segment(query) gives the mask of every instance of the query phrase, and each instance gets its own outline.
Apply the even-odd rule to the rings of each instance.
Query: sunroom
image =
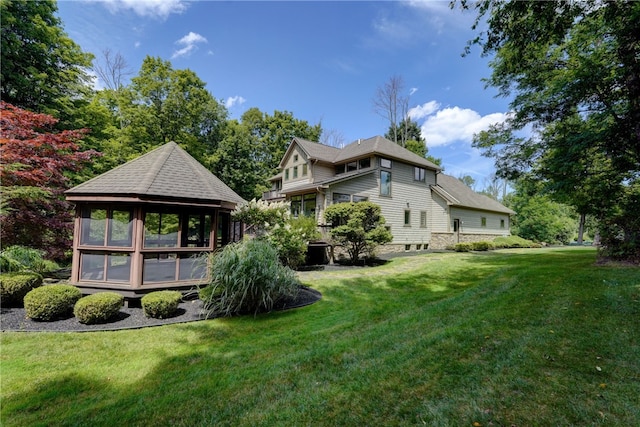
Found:
[[[187,288],[207,282],[206,254],[242,237],[242,225],[231,220],[231,210],[244,200],[175,143],[170,142],[142,156],[67,191],[65,197],[76,205],[71,283],[89,293],[106,289],[118,291],[127,297],[138,297],[150,291],[171,288]]]

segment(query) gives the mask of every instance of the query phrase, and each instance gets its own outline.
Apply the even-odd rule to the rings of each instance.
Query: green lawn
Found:
[[[595,251],[589,248],[515,250],[462,254],[432,254],[396,259],[385,266],[345,272],[305,273],[303,282],[323,292],[323,300],[304,308],[254,317],[214,320],[128,331],[79,333],[1,333],[1,423],[7,426],[83,425],[216,426],[384,425],[485,426],[581,425],[640,426],[640,268],[595,267]]]

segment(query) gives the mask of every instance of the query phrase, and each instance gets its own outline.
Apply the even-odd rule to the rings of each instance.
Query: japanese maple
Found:
[[[80,151],[77,143],[88,131],[87,129],[54,131],[57,119],[49,115],[30,112],[4,102],[0,102],[0,175],[3,197],[0,218],[2,225],[0,235],[3,246],[21,245],[45,250],[51,259],[61,260],[71,243],[73,217],[70,204],[64,200],[63,193],[70,185],[68,174],[81,169],[83,164],[99,153],[92,151]]]

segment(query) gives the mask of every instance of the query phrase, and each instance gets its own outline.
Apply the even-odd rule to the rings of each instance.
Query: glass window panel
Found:
[[[350,196],[349,194],[337,193],[333,193],[333,203],[342,203],[349,202],[351,201]]]
[[[101,254],[81,254],[80,263],[80,280],[96,280],[100,281],[104,280],[104,268],[105,256]]]
[[[380,195],[385,196],[390,196],[391,194],[391,173],[383,170],[380,174]]]
[[[302,167],[302,176],[307,176],[308,172],[308,166],[307,164],[303,164]]]
[[[114,210],[109,221],[109,240],[108,245],[111,246],[132,247],[132,242],[133,212],[129,210]]]
[[[420,227],[425,228],[426,228],[427,224],[427,212],[425,211],[421,211],[420,214]]]
[[[291,198],[291,213],[294,217],[298,217],[300,214],[302,206],[302,197],[300,196],[294,196],[292,197]]]
[[[481,225],[482,227],[486,227],[487,223],[487,221],[486,217],[481,217]]]
[[[364,196],[353,195],[353,202],[355,203],[360,202],[364,202],[368,201],[368,197]]]
[[[129,282],[130,277],[131,265],[131,257],[127,254],[109,254],[107,257],[107,282]]]
[[[425,181],[425,169],[417,167],[415,167],[414,170],[414,180],[419,181]]]
[[[335,165],[335,173],[337,174],[341,174],[345,172],[345,164]]]
[[[359,161],[359,165],[360,169],[369,168],[370,166],[371,160],[370,158],[366,158],[364,159],[360,159]]]
[[[144,247],[178,247],[179,214],[163,213],[147,212],[145,216],[145,238]]]
[[[315,217],[316,207],[316,195],[314,194],[306,194],[308,195],[304,195],[303,210],[305,216],[310,216]]]
[[[358,163],[355,161],[347,163],[347,170],[345,171],[349,172],[356,171]]]
[[[218,248],[227,245],[231,241],[230,228],[230,214],[222,212],[218,214],[217,231],[217,241],[216,243]]]
[[[107,209],[86,209],[83,213],[81,221],[81,244],[85,245],[104,246],[105,244],[106,223],[107,217]]]
[[[293,178],[297,178],[298,176],[298,168],[299,167],[295,166],[293,168]]]
[[[410,218],[410,212],[409,210],[405,210],[404,213],[404,225],[409,226],[410,226],[411,221]]]
[[[380,158],[380,166],[386,168],[390,168],[392,167],[392,163],[391,160],[384,158]]]
[[[143,271],[143,284],[150,283],[159,282],[176,281],[176,261],[177,259],[176,254],[144,254]]]
[[[179,280],[191,280],[198,281],[206,277],[207,273],[207,257],[203,256],[190,254],[191,255],[181,255],[179,259]]]

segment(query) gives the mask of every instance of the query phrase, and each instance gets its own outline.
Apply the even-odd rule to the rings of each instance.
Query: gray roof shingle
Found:
[[[455,206],[459,206],[477,209],[510,214],[515,214],[515,212],[493,199],[489,197],[475,192],[460,180],[452,176],[440,173],[436,176],[437,184],[432,188],[446,199],[451,204]]]
[[[83,196],[87,195],[156,198],[166,198],[190,200],[212,201],[217,200],[236,203],[241,203],[243,199],[177,144],[173,142],[169,142],[143,155],[64,192],[69,196]]]
[[[333,161],[339,163],[373,154],[399,160],[403,162],[424,167],[433,170],[441,170],[441,168],[428,160],[381,136],[377,136],[367,139],[355,141],[341,149]]]

